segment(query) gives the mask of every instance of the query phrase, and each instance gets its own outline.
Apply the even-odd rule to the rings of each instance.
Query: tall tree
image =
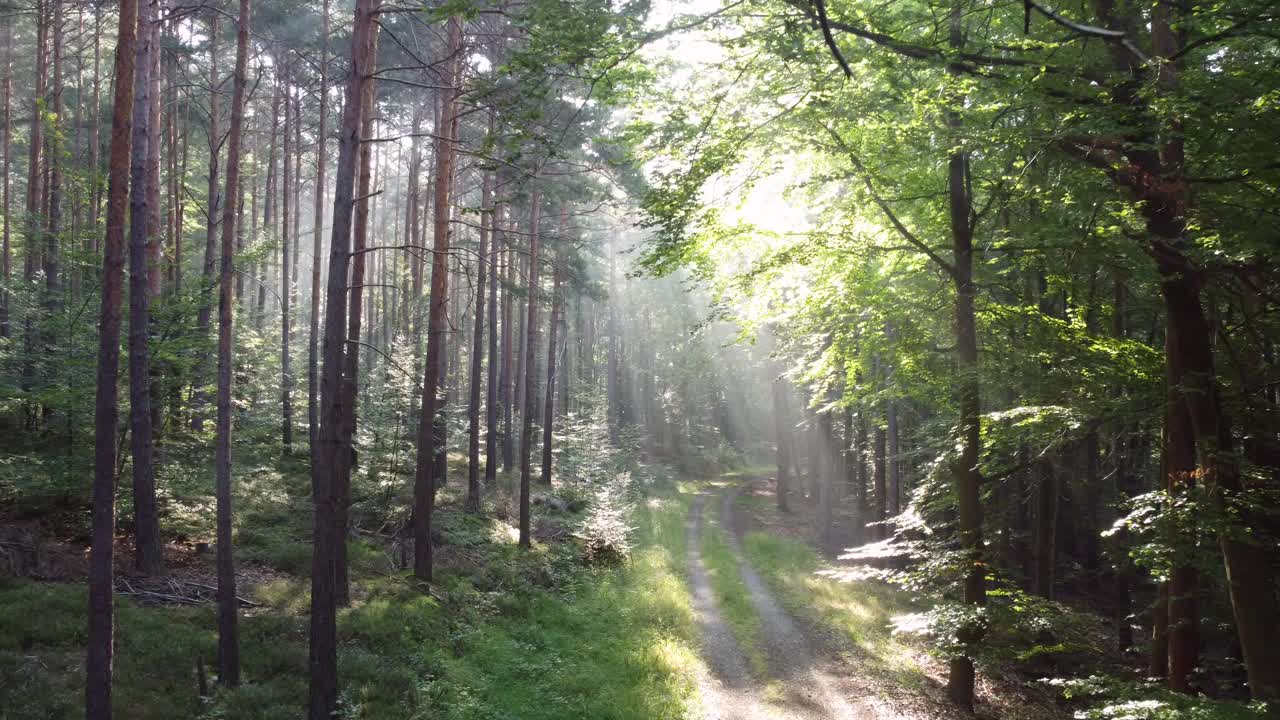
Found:
[[[282,172],[280,258],[281,350],[281,439],[285,456],[292,454],[293,434],[293,417],[292,400],[293,380],[290,351],[291,330],[290,305],[293,298],[293,282],[291,276],[290,246],[292,239],[291,222],[294,218],[291,204],[293,200],[291,194],[294,168],[290,160],[290,150],[300,154],[300,148],[292,147],[289,106],[289,71],[282,58],[277,63],[278,82],[282,85],[284,112],[282,153]]]
[[[489,258],[492,278],[489,285],[488,306],[489,323],[488,342],[488,366],[486,416],[485,484],[491,488],[495,485],[498,461],[499,407],[501,396],[498,386],[499,379],[498,334],[498,313],[499,258],[500,254],[499,240],[503,209],[502,205],[499,201],[494,207]]]
[[[209,295],[215,286],[214,274],[219,251],[217,242],[220,216],[219,157],[223,142],[220,125],[219,90],[221,83],[218,66],[219,12],[215,11],[209,16],[209,71],[208,80],[211,91],[208,95],[208,118],[207,131],[209,155],[205,211],[206,237],[202,268],[201,300],[197,313],[197,335],[203,341],[209,336],[213,304]],[[205,419],[204,409],[208,402],[207,391],[207,367],[203,354],[196,367],[194,382],[196,386],[193,399],[192,429],[197,432],[203,431]]]
[[[311,282],[310,325],[308,344],[308,434],[312,476],[314,481],[317,473],[319,419],[318,408],[318,350],[320,303],[320,279],[324,214],[326,150],[327,142],[327,102],[322,100],[318,105],[318,118],[316,138],[316,168],[314,188],[314,207]],[[328,99],[328,83],[329,0],[323,0],[321,14],[321,52],[319,66],[319,98]]]
[[[976,608],[986,604],[985,573],[983,555],[980,457],[981,453],[981,416],[976,315],[974,306],[976,287],[973,278],[973,258],[974,212],[970,186],[969,154],[958,146],[948,156],[947,169],[948,210],[952,245],[951,275],[955,294],[956,365],[959,376],[958,419],[960,450],[953,467],[958,504],[960,542],[964,556],[963,603]],[[975,673],[972,656],[959,654],[951,659],[947,690],[950,700],[963,707],[973,707]],[[958,1],[951,8],[948,39],[952,52],[962,52],[965,43],[964,4]],[[957,138],[962,130],[961,110],[966,99],[957,91],[949,100],[943,118],[952,136]],[[975,621],[960,630],[960,641],[968,647],[980,640],[980,630]],[[948,64],[947,73],[954,78],[963,77],[963,69],[957,61]]]
[[[484,350],[485,287],[487,271],[489,237],[493,220],[492,203],[494,177],[492,172],[483,171],[481,198],[481,219],[478,244],[476,292],[473,341],[472,346],[468,419],[469,425],[468,486],[464,509],[475,514],[480,511],[480,500],[481,492],[479,460],[482,369]],[[490,367],[494,363],[491,356]]]
[[[132,136],[135,49],[138,13],[137,0],[121,0],[118,7],[119,23],[114,68],[115,95],[113,104],[105,238],[103,244],[102,299],[100,312],[95,409],[95,441],[92,501],[92,540],[89,562],[88,628],[85,695],[87,720],[109,720],[112,716],[112,691],[114,608],[113,548],[115,525],[115,479],[117,455],[118,389],[122,298],[124,281],[125,231]]]
[[[455,15],[448,20],[448,38],[445,50],[445,87],[441,92],[441,107],[436,156],[431,285],[428,309],[428,333],[417,445],[414,502],[414,574],[420,580],[431,581],[433,570],[431,527],[437,484],[437,454],[444,455],[445,447],[437,446],[438,438],[436,431],[444,343],[447,331],[448,267],[450,243],[450,207],[452,190],[456,104],[461,76],[462,20]]]
[[[247,87],[247,65],[251,16],[250,0],[240,0],[227,153],[226,187],[221,225],[221,258],[220,262],[215,461],[216,485],[216,563],[218,594],[218,650],[219,682],[228,687],[238,686],[240,678],[240,665],[236,584],[232,540],[232,488],[231,469],[233,338],[234,306],[233,285],[237,206],[244,204],[240,186],[241,139]]]
[[[353,444],[357,422],[358,386],[361,324],[364,311],[366,264],[374,174],[373,162],[374,116],[376,104],[376,81],[371,77],[362,85],[361,137],[371,142],[362,142],[358,154],[357,198],[354,212],[353,241],[349,281],[350,285],[347,338],[343,359],[340,440],[333,491],[335,497],[334,540],[334,578],[336,602],[341,606],[349,603],[349,585],[345,542],[351,498],[351,482],[355,453]],[[377,58],[378,28],[375,24],[370,37],[369,58]]]
[[[552,484],[553,436],[555,394],[557,377],[556,373],[557,335],[563,309],[563,302],[561,288],[562,275],[561,258],[553,255],[553,280],[552,301],[548,342],[546,384],[543,408],[541,469],[539,481],[546,486]],[[567,215],[562,209],[560,226],[562,237],[566,227]]]
[[[519,447],[520,478],[519,517],[519,545],[528,549],[531,545],[530,485],[531,481],[531,448],[533,437],[533,419],[537,412],[537,367],[539,274],[540,270],[540,221],[541,199],[537,173],[535,173],[530,198],[529,243],[529,261],[524,373],[525,405],[521,414],[521,441]]]
[[[343,112],[339,132],[339,153],[336,165],[331,238],[327,279],[323,348],[323,366],[320,388],[318,445],[312,465],[315,514],[313,540],[309,657],[310,683],[308,719],[329,720],[338,710],[335,568],[336,543],[346,541],[335,533],[337,500],[335,493],[338,456],[343,450],[341,431],[343,416],[341,379],[344,347],[347,333],[347,292],[357,156],[361,143],[364,85],[373,72],[376,59],[370,54],[374,13],[372,0],[356,0],[351,46],[352,63],[345,87]]]
[[[7,288],[10,282],[12,270],[11,241],[11,226],[10,165],[12,133],[13,48],[14,40],[12,23],[6,23],[4,30],[4,74],[0,81],[0,90],[3,94],[3,138],[0,149],[0,211],[4,218],[4,225],[0,251],[0,305],[0,337],[7,338],[11,336],[10,319],[10,294]]]
[[[158,17],[158,0],[144,0],[139,13],[134,77],[130,207],[129,292],[130,319],[129,326],[130,434],[135,517],[135,563],[139,571],[151,575],[161,574],[163,569],[157,508],[153,454],[153,428],[149,342],[151,289],[149,243],[159,239],[149,239],[151,190],[149,180],[152,134],[150,130],[153,84],[150,79],[153,68],[152,54],[158,50],[152,28]]]
[[[779,510],[785,512],[789,510],[787,495],[789,491],[788,475],[790,460],[790,431],[787,418],[787,390],[783,378],[779,376],[771,383],[775,424],[777,473],[776,478],[776,505]]]

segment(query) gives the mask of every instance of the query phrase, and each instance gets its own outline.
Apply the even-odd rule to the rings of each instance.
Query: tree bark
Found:
[[[789,510],[788,506],[790,450],[790,433],[785,382],[780,375],[772,383],[773,406],[775,419],[777,473],[776,486],[776,503],[779,510],[785,512]]]
[[[1167,684],[1172,691],[1192,693],[1190,676],[1194,669],[1199,651],[1198,572],[1193,565],[1174,564],[1166,586],[1167,606]],[[1177,385],[1171,378],[1168,390],[1170,403],[1166,412],[1163,457],[1164,486],[1172,501],[1189,496],[1194,492],[1196,466],[1195,441],[1186,405],[1180,401]],[[1190,538],[1198,533],[1194,528],[1180,528],[1182,536]]]
[[[26,214],[27,240],[24,256],[24,282],[31,288],[35,288],[37,263],[40,259],[39,245],[42,238],[42,219],[44,212],[44,176],[41,159],[45,144],[44,133],[44,106],[46,102],[46,61],[45,50],[48,32],[46,8],[43,0],[35,2],[36,22],[35,72],[28,146],[28,172]],[[20,388],[24,394],[31,392],[35,381],[35,362],[37,355],[35,344],[35,313],[29,309],[23,316],[23,358],[20,381]],[[33,429],[35,414],[29,403],[24,401],[27,425]]]
[[[499,282],[498,268],[499,250],[499,237],[503,211],[501,203],[495,203],[489,256],[492,278],[490,282],[488,300],[488,314],[490,318],[488,337],[488,391],[486,409],[486,445],[485,484],[492,489],[496,483],[498,439],[499,429],[498,422],[500,397],[497,386],[499,361],[498,354],[498,343],[497,290]]]
[[[62,231],[63,199],[62,174],[62,128],[65,124],[62,99],[63,83],[62,61],[63,29],[63,0],[50,0],[54,6],[52,35],[53,75],[52,87],[49,96],[49,109],[53,131],[48,140],[49,149],[48,158],[49,177],[46,240],[43,268],[45,276],[45,292],[44,305],[50,319],[60,306],[61,298],[61,284],[59,258],[59,239]],[[56,353],[55,336],[50,331],[45,338],[45,354],[51,357]],[[50,376],[47,380],[51,385],[55,380]]]
[[[293,378],[291,366],[290,347],[291,324],[290,309],[292,290],[290,246],[292,235],[290,222],[294,218],[291,209],[291,192],[294,178],[290,161],[290,150],[300,153],[300,148],[293,148],[290,132],[288,68],[281,61],[277,66],[279,81],[283,86],[284,102],[284,115],[282,157],[282,179],[280,297],[281,311],[281,437],[284,456],[292,454],[293,434],[292,400]]]
[[[221,224],[221,260],[220,265],[216,418],[216,555],[218,595],[218,650],[219,682],[226,687],[238,686],[240,673],[236,582],[232,542],[232,459],[231,455],[232,405],[231,397],[233,364],[232,349],[234,312],[233,286],[236,213],[243,201],[239,184],[242,125],[246,93],[248,48],[251,17],[250,0],[240,0],[237,39],[237,49],[227,146],[227,166],[223,216]]]
[[[314,481],[319,471],[316,467],[319,455],[318,438],[320,424],[318,402],[319,385],[318,380],[318,350],[320,303],[320,282],[325,192],[324,194],[327,138],[326,134],[327,102],[320,102],[318,109],[315,182],[314,186],[313,251],[311,283],[310,324],[308,346],[308,435],[314,496],[316,489]],[[328,82],[329,0],[323,0],[322,9],[321,52],[319,68],[319,98],[327,98]]]
[[[619,379],[618,343],[619,325],[617,315],[617,298],[613,291],[617,287],[614,282],[616,254],[611,246],[609,251],[609,267],[608,276],[610,289],[608,329],[606,393],[607,399],[607,422],[611,444],[616,446],[620,443],[621,419],[620,396],[618,385]],[[796,459],[793,452],[792,461]],[[797,481],[800,479],[797,473]]]
[[[118,36],[114,69],[115,93],[113,104],[106,226],[104,249],[95,406],[95,461],[92,497],[92,541],[89,560],[89,588],[85,702],[87,720],[109,720],[112,716],[113,626],[113,547],[115,524],[115,479],[117,452],[119,346],[124,277],[125,227],[132,134],[133,83],[138,10],[136,0],[120,0]]]
[[[951,153],[948,160],[948,183],[949,217],[953,248],[952,270],[955,289],[956,368],[959,377],[959,415],[957,424],[962,447],[953,469],[957,491],[960,539],[966,566],[962,597],[964,604],[975,606],[986,605],[985,568],[982,547],[981,475],[979,465],[981,451],[980,428],[981,417],[977,338],[974,299],[976,289],[972,275],[972,199],[969,193],[969,159],[967,153],[958,150]],[[953,702],[965,708],[973,707],[975,674],[973,658],[967,653],[951,658],[947,693]],[[951,10],[949,45],[958,51],[964,44],[962,5],[956,3]],[[958,135],[962,124],[958,109],[964,106],[964,97],[954,97],[945,115],[946,124],[953,136]],[[960,631],[960,642],[967,646],[980,642],[980,628],[969,626]],[[963,72],[957,63],[948,65],[948,74],[958,78]]]
[[[510,472],[514,464],[513,389],[513,303],[512,292],[515,282],[514,265],[515,267],[514,248],[508,247],[504,255],[506,280],[502,295],[502,354],[500,384],[500,399],[502,418],[502,466],[504,471]],[[508,237],[508,246],[512,241]]]
[[[522,427],[520,447],[519,545],[524,548],[531,547],[530,484],[531,480],[531,445],[533,437],[533,419],[537,411],[536,399],[538,326],[538,310],[540,247],[540,213],[541,197],[535,173],[533,190],[531,194],[529,234],[530,238],[525,360],[525,404],[521,420]]]
[[[441,96],[441,119],[437,131],[440,136],[436,158],[431,289],[428,310],[428,335],[417,443],[414,519],[415,548],[414,573],[419,580],[431,581],[433,573],[431,529],[437,483],[436,455],[447,451],[443,446],[437,446],[436,424],[444,344],[447,332],[448,266],[450,243],[449,231],[454,152],[455,104],[459,89],[462,36],[461,18],[455,16],[448,19],[448,38],[445,88]]]
[[[562,271],[557,258],[553,258],[555,265],[553,273],[553,293],[548,342],[546,384],[543,408],[543,416],[540,483],[548,486],[552,485],[554,407],[555,403],[556,377],[556,359],[558,332],[563,306],[561,294]],[[566,215],[562,209],[560,228],[563,237],[566,225]]]
[[[372,142],[361,142],[358,152],[358,174],[355,205],[349,280],[347,332],[342,358],[340,436],[332,492],[334,496],[333,557],[335,602],[340,606],[349,605],[349,582],[346,544],[351,498],[351,480],[356,453],[354,440],[358,419],[358,400],[360,337],[364,307],[367,250],[370,221],[370,196],[373,183]],[[372,139],[374,132],[374,116],[376,104],[376,80],[370,76],[362,86],[361,138]],[[377,57],[379,26],[375,24],[370,34],[367,54],[373,63]]]
[[[887,449],[887,434],[884,428],[877,426],[874,431],[873,438],[873,465],[874,503],[871,514],[873,522],[878,523],[872,535],[879,539],[887,538],[887,529],[883,523],[887,516],[887,494],[888,490],[886,461]]]
[[[1036,571],[1033,584],[1033,592],[1046,599],[1054,599],[1055,572],[1056,568],[1059,502],[1060,489],[1052,458],[1047,454],[1042,456],[1037,464],[1039,479],[1036,495],[1037,499],[1035,545],[1035,565]]]
[[[11,337],[10,314],[10,296],[7,288],[11,280],[12,267],[11,242],[11,194],[10,185],[12,126],[13,23],[5,23],[3,41],[5,57],[4,77],[0,81],[0,90],[3,94],[3,143],[0,147],[0,184],[2,184],[2,205],[0,209],[4,217],[2,252],[0,256],[0,337],[7,338]]]
[[[202,269],[201,297],[197,317],[197,335],[202,342],[209,336],[213,304],[209,294],[215,286],[214,272],[218,253],[218,232],[220,212],[219,169],[219,155],[223,140],[220,127],[219,94],[220,81],[218,67],[219,12],[212,12],[209,19],[209,53],[210,57],[208,81],[211,90],[208,94],[208,108],[209,118],[207,131],[209,148],[208,175],[206,195],[206,241]],[[203,431],[208,400],[205,355],[201,352],[195,371],[192,422],[192,430],[198,433]]]
[[[473,513],[479,513],[481,491],[479,461],[480,444],[481,380],[484,345],[485,287],[488,257],[487,251],[493,215],[491,208],[493,191],[493,173],[484,171],[481,196],[481,225],[479,233],[474,329],[471,359],[469,422],[468,486],[464,510]]]
[[[144,0],[139,13],[135,61],[130,200],[129,295],[130,318],[129,327],[130,434],[135,515],[135,567],[145,575],[158,575],[163,572],[154,475],[150,361],[148,349],[151,287],[149,276],[150,185],[149,181],[150,145],[153,138],[150,129],[153,84],[150,78],[153,68],[152,55],[157,49],[151,27],[155,22],[159,4],[153,0]]]
[[[335,563],[336,544],[346,539],[335,534],[337,463],[343,449],[341,431],[343,415],[341,384],[343,353],[347,328],[347,295],[356,165],[362,123],[364,84],[372,73],[375,59],[369,54],[373,23],[373,0],[356,0],[351,45],[352,67],[346,83],[336,168],[323,341],[324,362],[320,385],[318,451],[312,465],[315,512],[313,539],[309,657],[310,681],[308,719],[331,720],[337,711],[338,696],[336,618]]]

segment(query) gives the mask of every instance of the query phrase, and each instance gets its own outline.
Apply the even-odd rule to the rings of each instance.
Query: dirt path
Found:
[[[703,641],[703,653],[709,671],[700,679],[703,701],[703,715],[706,720],[727,720],[765,718],[795,718],[805,720],[878,720],[884,716],[873,709],[873,700],[857,698],[857,689],[843,680],[838,660],[825,656],[819,645],[775,600],[764,582],[744,558],[733,520],[733,503],[737,488],[722,492],[718,500],[719,517],[754,608],[761,622],[768,678],[752,677],[741,649],[718,610],[700,552],[706,495],[698,496],[691,507],[687,525],[689,565],[694,607]]]

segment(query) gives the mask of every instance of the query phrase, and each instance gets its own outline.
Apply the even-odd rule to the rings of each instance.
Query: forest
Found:
[[[1266,0],[0,0],[0,719],[701,719],[1279,720],[1280,710],[1280,6]]]

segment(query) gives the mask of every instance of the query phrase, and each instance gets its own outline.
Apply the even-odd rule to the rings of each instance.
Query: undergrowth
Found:
[[[684,580],[686,500],[662,476],[640,468],[626,484],[632,497],[622,528],[629,528],[629,556],[617,563],[595,566],[584,563],[577,530],[522,552],[508,523],[492,516],[471,516],[457,511],[457,483],[442,491],[440,567],[431,595],[416,590],[398,565],[395,550],[373,536],[349,540],[353,604],[339,613],[339,666],[345,718],[368,718],[675,718],[684,717],[695,691],[696,635]],[[268,578],[243,590],[258,605],[241,611],[242,687],[214,690],[212,698],[197,697],[197,663],[215,678],[216,625],[212,606],[142,607],[126,597],[117,597],[115,703],[119,716],[144,720],[186,717],[279,720],[298,718],[306,704],[310,544],[307,478],[285,465],[284,472],[262,470],[238,479],[237,553],[243,568],[263,567]],[[84,582],[58,582],[0,579],[0,720],[82,717],[86,597]],[[544,506],[534,520],[577,528],[586,523],[590,507],[574,513]],[[174,494],[171,515],[185,516],[198,499]]]

